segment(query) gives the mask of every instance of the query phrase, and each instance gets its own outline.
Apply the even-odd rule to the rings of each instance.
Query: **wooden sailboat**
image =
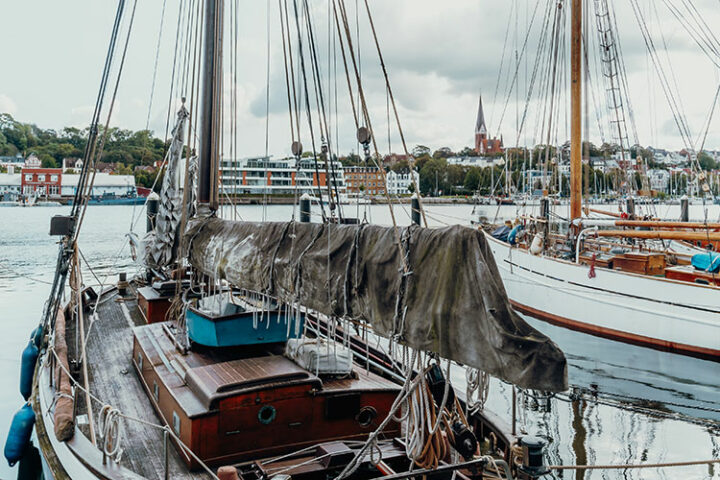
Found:
[[[193,153],[185,141],[185,123],[194,109],[181,108],[171,142],[159,210],[138,256],[145,259],[146,274],[98,292],[83,288],[77,242],[87,196],[80,187],[71,215],[54,218],[50,232],[61,237],[56,276],[42,322],[32,337],[22,375],[33,390],[24,392],[35,416],[24,406],[22,424],[14,431],[10,462],[21,461],[33,420],[46,479],[224,479],[399,479],[439,474],[465,478],[536,478],[546,472],[538,439],[521,439],[480,404],[455,392],[449,381],[450,360],[530,389],[555,391],[567,388],[565,356],[552,342],[529,326],[511,309],[482,233],[469,229],[386,228],[365,225],[317,224],[290,222],[256,224],[218,219],[218,177],[222,59],[223,0],[202,1],[204,22],[199,163],[195,190]],[[88,186],[95,138],[90,139],[80,185]],[[71,278],[70,303],[63,303],[66,276]],[[370,340],[371,332],[384,337],[389,350]],[[113,42],[125,7],[120,1]],[[90,132],[97,132],[98,111]]]
[[[716,224],[676,222],[652,222],[617,220],[597,221],[583,217],[582,198],[582,30],[582,0],[572,0],[571,99],[571,170],[570,227],[567,237],[553,237],[548,228],[548,202],[539,221],[523,219],[521,228],[535,232],[512,244],[486,233],[510,299],[516,309],[543,321],[590,334],[625,342],[720,362],[720,319],[718,274],[693,268],[689,257],[682,261],[682,256],[661,250],[642,249],[622,241],[628,239],[682,240],[692,242],[714,242],[720,238]],[[714,253],[698,253],[697,259],[713,263]],[[619,239],[615,244],[590,239]],[[612,229],[599,229],[603,225]]]

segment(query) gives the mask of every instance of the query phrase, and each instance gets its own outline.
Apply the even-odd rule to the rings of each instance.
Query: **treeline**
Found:
[[[51,129],[43,129],[34,124],[28,124],[17,121],[8,113],[0,113],[0,156],[14,156],[19,154],[25,157],[34,154],[40,159],[44,168],[62,168],[63,158],[82,158],[87,143],[89,128],[82,129],[67,127],[59,131]],[[117,173],[134,174],[139,185],[151,186],[156,174],[134,169],[138,166],[150,166],[163,159],[166,148],[164,140],[155,138],[149,130],[134,131],[115,128],[109,128],[100,162],[117,165]],[[99,137],[105,137],[104,133],[101,129]]]

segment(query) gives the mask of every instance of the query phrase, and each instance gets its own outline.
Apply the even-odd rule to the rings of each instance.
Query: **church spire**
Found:
[[[475,131],[476,135],[480,134],[487,135],[487,130],[485,122],[484,115],[482,100],[482,96],[480,94],[478,113],[476,123],[476,127]]]

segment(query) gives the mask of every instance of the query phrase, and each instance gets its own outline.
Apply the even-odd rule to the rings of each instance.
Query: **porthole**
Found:
[[[373,423],[377,417],[377,412],[375,408],[371,406],[366,406],[361,409],[356,418],[359,424],[363,427],[368,427],[373,424]]]
[[[138,353],[137,360],[138,367],[142,372],[143,366],[143,358],[141,353]]]
[[[156,402],[159,400],[159,389],[158,385],[156,381],[153,381],[153,395]]]
[[[258,414],[258,419],[262,424],[266,425],[271,423],[275,419],[276,415],[276,411],[274,407],[269,405],[266,405],[261,408]]]

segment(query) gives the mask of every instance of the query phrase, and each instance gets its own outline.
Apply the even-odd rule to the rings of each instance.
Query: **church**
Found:
[[[478,112],[475,130],[475,152],[480,155],[499,155],[504,152],[502,135],[500,139],[495,138],[489,139],[485,121],[482,100],[482,96],[480,96]]]

